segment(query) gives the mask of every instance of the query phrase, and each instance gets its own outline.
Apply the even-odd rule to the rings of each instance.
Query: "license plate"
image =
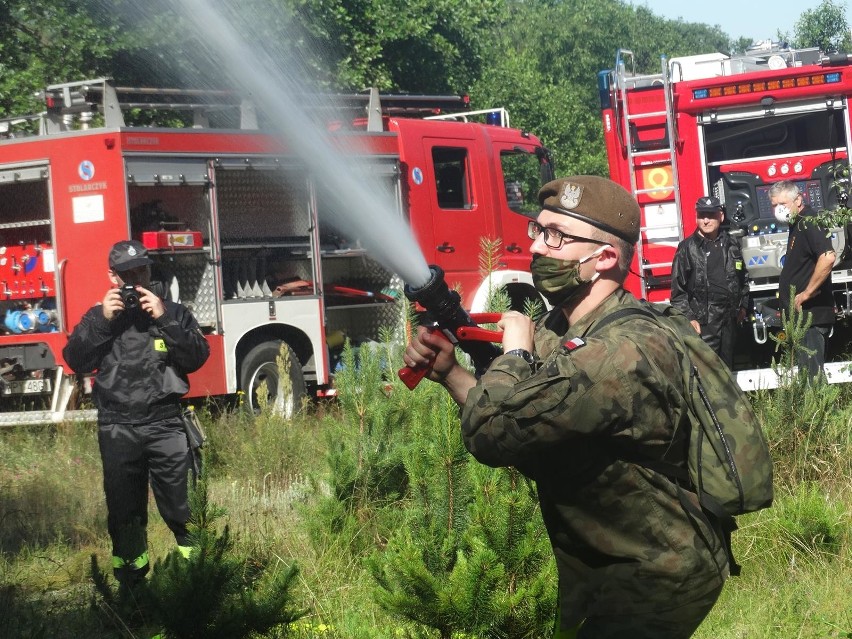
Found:
[[[50,383],[50,379],[28,379],[26,380],[15,380],[4,383],[2,387],[2,395],[36,394],[47,393],[51,391]]]

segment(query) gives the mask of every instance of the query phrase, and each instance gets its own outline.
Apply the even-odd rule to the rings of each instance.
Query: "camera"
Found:
[[[134,285],[130,284],[125,284],[119,289],[119,293],[126,310],[133,310],[139,307],[140,301],[139,294]]]

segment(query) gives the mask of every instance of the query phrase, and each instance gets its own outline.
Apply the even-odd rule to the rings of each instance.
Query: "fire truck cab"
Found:
[[[361,248],[358,238],[343,237],[326,222],[318,175],[312,174],[281,138],[262,130],[248,102],[225,94],[118,88],[103,79],[50,86],[44,92],[45,112],[0,121],[0,424],[43,423],[95,416],[81,400],[92,388],[91,376],[74,376],[62,358],[62,349],[81,316],[107,292],[108,248],[120,239],[140,239],[151,252],[155,279],[163,282],[165,294],[191,308],[212,349],[208,362],[190,377],[190,399],[245,391],[248,404],[258,406],[257,390],[265,384],[270,400],[281,412],[291,411],[306,393],[328,393],[345,338],[356,344],[378,339],[380,329],[398,322],[401,282]],[[443,267],[449,283],[458,283],[470,308],[485,283],[478,271],[479,237],[503,238],[503,260],[494,282],[511,286],[520,297],[532,291],[524,212],[534,209],[537,187],[551,174],[548,155],[534,136],[502,125],[509,116],[500,110],[492,124],[468,120],[471,111],[449,120],[421,118],[467,107],[458,97],[380,96],[376,90],[346,98],[357,105],[356,117],[323,125],[335,130],[348,165],[378,178],[412,228],[427,261]],[[126,109],[193,113],[193,125],[176,128],[125,125]],[[281,348],[290,350],[290,384],[280,380],[276,360]],[[209,126],[217,118],[226,122],[226,129]]]
[[[658,303],[670,300],[672,258],[678,243],[696,230],[695,204],[700,196],[714,195],[725,205],[727,230],[739,240],[751,282],[752,307],[749,320],[738,335],[734,368],[743,389],[772,388],[780,382],[771,365],[777,349],[768,335],[781,327],[781,310],[777,301],[778,281],[787,248],[788,226],[775,220],[768,195],[769,186],[782,179],[795,182],[809,205],[818,212],[847,206],[852,138],[848,100],[852,90],[852,67],[847,54],[824,55],[815,49],[793,50],[765,41],[738,58],[716,53],[669,59],[662,57],[661,73],[641,74],[634,69],[634,53],[619,49],[613,69],[599,72],[598,81],[605,141],[611,177],[635,194],[643,211],[642,230],[633,272],[628,286],[636,295]],[[846,321],[852,312],[852,262],[845,244],[845,228],[830,229],[837,256],[832,278],[837,322],[826,349],[826,375],[830,382],[849,381],[848,345],[852,336]]]

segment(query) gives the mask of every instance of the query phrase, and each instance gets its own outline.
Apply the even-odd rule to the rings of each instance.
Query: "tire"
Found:
[[[240,388],[245,394],[244,401],[253,412],[260,413],[260,407],[257,392],[262,383],[266,381],[268,404],[275,415],[287,418],[293,417],[299,409],[306,394],[306,386],[300,363],[292,349],[281,340],[264,342],[251,349],[243,359],[240,368]],[[277,361],[282,345],[289,351],[290,367],[289,373],[290,383],[290,392],[284,397]]]

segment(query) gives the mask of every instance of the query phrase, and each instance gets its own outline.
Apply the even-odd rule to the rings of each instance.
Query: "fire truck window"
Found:
[[[537,194],[540,187],[540,163],[536,155],[520,151],[502,151],[500,157],[503,176],[507,207],[517,213],[536,216],[540,209],[537,200]]]
[[[467,150],[463,148],[450,148],[436,147],[432,149],[438,203],[440,208],[447,209],[470,209],[469,189],[467,187]]]

